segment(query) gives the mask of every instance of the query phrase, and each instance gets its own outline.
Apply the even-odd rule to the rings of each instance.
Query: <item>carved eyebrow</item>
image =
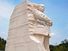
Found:
[[[28,6],[31,6],[29,3]]]

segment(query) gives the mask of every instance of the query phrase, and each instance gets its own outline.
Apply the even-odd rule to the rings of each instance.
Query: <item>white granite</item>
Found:
[[[49,48],[49,42],[50,34],[49,36],[50,32],[50,27],[52,26],[52,22],[51,22],[50,18],[47,17],[44,13],[44,5],[38,4],[32,3],[34,4],[30,3],[25,4],[27,3],[23,3],[17,6],[16,7],[14,10],[12,15],[11,15],[9,27],[8,37],[5,51],[50,51]]]

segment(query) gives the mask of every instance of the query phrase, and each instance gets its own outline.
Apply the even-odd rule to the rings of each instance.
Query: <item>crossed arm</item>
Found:
[[[44,13],[40,11],[35,8],[31,7],[28,7],[28,8],[35,16],[37,18],[45,22],[48,22],[46,23],[50,26],[52,26],[52,20],[51,22],[50,18],[47,17]]]

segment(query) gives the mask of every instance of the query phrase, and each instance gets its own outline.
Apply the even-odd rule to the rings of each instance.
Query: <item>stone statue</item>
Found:
[[[52,20],[51,22],[50,18],[47,18],[49,17],[45,15],[44,12],[45,8],[44,10],[44,5],[42,4],[38,4],[29,2],[29,0],[24,0],[24,2],[16,6],[11,16],[10,21],[9,29],[8,34],[9,34],[8,37],[5,51],[50,51],[49,46],[49,41],[50,35],[51,31],[50,33],[50,28],[52,25]]]
[[[27,9],[31,12],[29,14],[28,12],[29,20],[29,29],[31,30],[28,30],[32,33],[31,34],[30,38],[41,45],[41,47],[43,50],[44,51],[50,51],[49,48],[49,42],[50,34],[49,36],[50,32],[50,26],[52,26],[52,23],[50,19],[43,13],[44,11],[44,5],[40,4],[28,4],[28,5]]]

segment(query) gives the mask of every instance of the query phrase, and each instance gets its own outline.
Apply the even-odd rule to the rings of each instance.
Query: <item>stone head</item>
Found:
[[[28,4],[28,6],[36,9],[42,12],[44,12],[44,5],[42,4],[38,4],[30,3],[32,4]]]

